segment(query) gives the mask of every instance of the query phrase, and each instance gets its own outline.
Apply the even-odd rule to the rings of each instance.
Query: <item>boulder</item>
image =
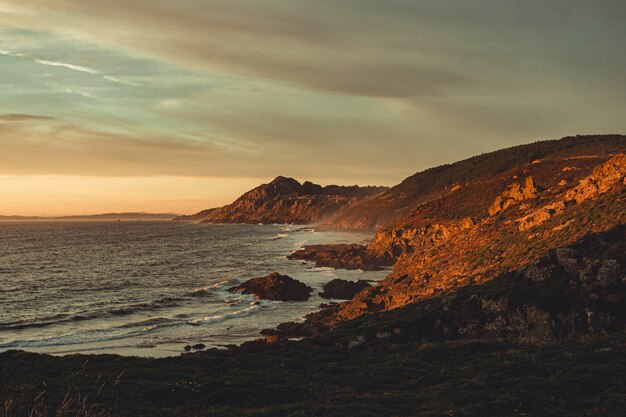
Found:
[[[338,279],[334,279],[324,285],[323,290],[319,295],[324,298],[331,299],[344,299],[348,300],[353,298],[358,293],[364,289],[371,286],[367,281],[361,280],[355,281],[357,282]]]
[[[309,298],[312,288],[303,283],[288,276],[274,272],[264,277],[254,278],[249,280],[238,286],[232,287],[227,290],[230,292],[239,292],[243,294],[254,294],[256,298],[277,301],[304,301]]]

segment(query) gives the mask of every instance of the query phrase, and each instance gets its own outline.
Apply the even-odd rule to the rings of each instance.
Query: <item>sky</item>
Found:
[[[280,174],[324,184],[392,185],[420,170],[509,146],[577,134],[626,133],[626,3],[622,0],[473,0],[175,0],[0,0],[0,214],[51,215],[130,211],[190,213],[229,202],[243,192]]]

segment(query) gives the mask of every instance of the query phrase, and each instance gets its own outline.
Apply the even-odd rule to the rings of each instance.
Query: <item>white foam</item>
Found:
[[[208,316],[188,321],[188,324],[196,326],[218,322],[226,320],[230,318],[239,317],[243,317],[249,315],[251,311],[258,308],[258,305],[253,305],[237,311],[229,312],[223,314],[219,314]]]

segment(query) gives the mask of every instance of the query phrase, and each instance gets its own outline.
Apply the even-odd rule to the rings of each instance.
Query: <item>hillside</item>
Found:
[[[626,151],[626,136],[620,135],[569,136],[558,140],[548,140],[504,149],[480,155],[461,161],[424,170],[409,177],[387,191],[373,198],[342,208],[324,222],[324,226],[335,228],[378,229],[383,228],[420,205],[447,195],[453,188],[462,187],[468,183],[492,177],[502,177],[501,174],[519,167],[530,165],[533,161],[572,160],[589,156],[597,156],[600,160],[605,155]],[[462,194],[456,199],[466,204],[474,204],[466,198],[473,199],[487,197]],[[493,189],[485,188],[493,194]]]
[[[295,179],[280,176],[267,184],[263,184],[244,194],[231,204],[222,207],[204,210],[192,215],[176,217],[174,221],[189,221],[211,223],[261,223],[265,224],[280,223],[303,224],[316,223],[322,221],[343,207],[351,205],[385,191],[386,187],[366,186],[368,187],[331,185],[323,187],[307,181],[302,184]]]

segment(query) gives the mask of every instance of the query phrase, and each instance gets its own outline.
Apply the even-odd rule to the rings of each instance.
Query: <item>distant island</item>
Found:
[[[0,221],[119,221],[135,221],[139,220],[150,221],[169,221],[178,216],[177,214],[169,213],[156,213],[134,212],[129,212],[127,213],[107,213],[88,215],[77,215],[49,217],[47,216],[12,216],[0,215]]]

